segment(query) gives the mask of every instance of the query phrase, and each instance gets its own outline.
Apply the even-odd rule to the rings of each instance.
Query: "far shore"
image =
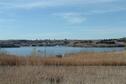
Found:
[[[68,39],[60,40],[52,40],[48,39],[44,40],[0,40],[0,48],[11,48],[16,47],[31,46],[60,46],[75,47],[125,47],[126,45],[126,38],[119,38],[117,39],[110,39],[94,40],[72,40]]]

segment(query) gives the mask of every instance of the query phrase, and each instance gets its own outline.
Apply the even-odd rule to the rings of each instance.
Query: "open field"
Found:
[[[94,53],[87,53],[81,52],[83,53],[65,55],[64,57],[49,57],[31,56],[25,57],[15,56],[4,54],[0,54],[0,84],[126,84],[126,79],[125,81],[126,75],[126,53],[125,51],[123,52],[114,52]]]
[[[53,66],[0,66],[0,84],[126,84],[126,79],[125,81],[126,75],[126,66],[68,66],[57,66],[59,67]]]

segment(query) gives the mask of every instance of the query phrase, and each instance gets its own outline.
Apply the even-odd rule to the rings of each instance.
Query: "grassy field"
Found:
[[[57,65],[64,66],[79,66],[90,65],[94,66],[99,65],[126,65],[126,53],[125,51],[123,52],[111,52],[95,53],[84,53],[84,52],[76,54],[72,54],[66,55],[63,57],[62,58],[58,57],[50,57],[34,56],[26,56],[28,57],[17,56],[4,54],[0,54],[0,65],[55,65],[59,66]]]
[[[94,53],[87,53],[81,52],[83,53],[65,55],[65,56],[61,58],[59,57],[49,57],[33,56],[23,57],[11,55],[4,54],[0,54],[0,84],[126,84],[126,79],[125,81],[126,75],[126,53],[125,51],[123,52],[114,52]]]
[[[0,66],[0,84],[126,84],[126,79],[125,81],[126,75],[126,66],[68,66],[60,66],[56,67],[52,66]]]

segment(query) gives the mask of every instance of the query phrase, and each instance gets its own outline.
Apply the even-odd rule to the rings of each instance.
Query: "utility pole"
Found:
[[[44,55],[46,58],[46,43],[44,46]]]

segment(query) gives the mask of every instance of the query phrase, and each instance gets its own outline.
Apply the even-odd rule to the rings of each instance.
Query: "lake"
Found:
[[[9,53],[9,54],[13,54],[17,55],[26,56],[31,55],[31,53],[37,52],[38,54],[45,55],[61,55],[74,53],[85,52],[105,52],[118,51],[122,51],[126,48],[116,48],[118,47],[110,48],[93,48],[95,47],[91,48],[88,48],[74,47],[58,46],[55,46],[51,47],[26,47],[12,48],[1,48],[1,51],[5,51]]]

